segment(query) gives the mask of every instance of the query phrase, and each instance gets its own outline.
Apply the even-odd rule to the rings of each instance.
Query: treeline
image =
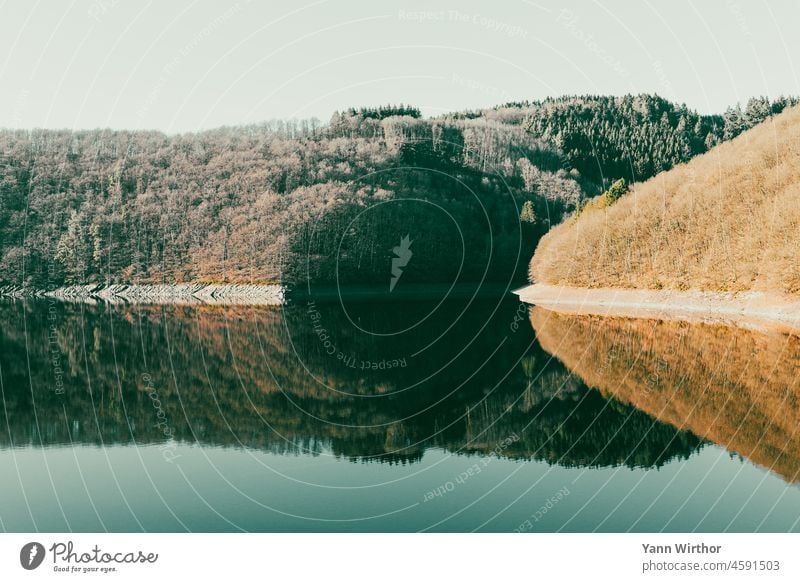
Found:
[[[525,126],[528,130],[563,152],[567,164],[597,186],[596,194],[621,177],[631,183],[642,181],[706,151],[721,141],[732,139],[747,129],[799,102],[797,98],[783,97],[771,101],[766,97],[751,98],[744,109],[739,105],[729,107],[723,115],[700,115],[683,105],[674,104],[656,95],[627,95],[622,97],[604,96],[581,96],[554,98],[536,102],[511,103],[485,113],[486,117]]]
[[[362,118],[383,119],[387,117],[400,116],[408,116],[416,118],[421,118],[421,112],[419,108],[401,104],[396,106],[393,105],[374,107],[351,108],[347,110],[347,116],[361,116]]]
[[[640,180],[705,150],[709,141],[733,136],[733,116],[703,117],[653,96],[631,97],[573,97],[424,120],[418,109],[406,105],[353,109],[335,114],[327,125],[314,120],[285,121],[172,136],[145,131],[0,131],[0,282],[46,287],[83,282],[124,282],[232,281],[331,284],[388,284],[394,248],[405,235],[412,240],[413,260],[404,268],[403,283],[499,281],[523,280],[527,261],[539,238],[586,197],[601,191],[606,178]],[[748,105],[735,124],[749,123],[764,116],[764,106]],[[769,112],[786,105],[769,103]]]

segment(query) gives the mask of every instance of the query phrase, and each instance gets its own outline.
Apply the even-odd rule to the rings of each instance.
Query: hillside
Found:
[[[756,291],[800,295],[800,123],[800,108],[794,107],[691,160],[638,185],[611,206],[596,200],[582,212],[550,231],[541,241],[531,262],[531,278],[536,282],[563,286],[596,288],[687,289],[725,292]]]
[[[579,183],[561,168],[557,151],[521,128],[481,119],[438,122],[420,119],[405,109],[356,111],[335,115],[330,124],[284,122],[172,136],[154,132],[98,131],[0,131],[2,179],[0,183],[0,281],[50,288],[63,283],[113,282],[142,283],[202,281],[303,283],[307,278],[315,282],[388,282],[392,250],[402,237],[410,234],[416,255],[404,275],[404,281],[454,280],[508,279],[525,270],[526,259],[545,226],[520,224],[518,208],[527,202],[544,216],[552,211],[556,218],[585,196]],[[547,184],[547,197],[537,191],[539,184]]]
[[[214,282],[305,284],[388,284],[395,246],[408,235],[414,258],[403,269],[403,283],[505,282],[524,280],[530,255],[542,234],[619,176],[638,182],[706,151],[709,146],[785,107],[792,100],[751,99],[744,111],[732,109],[720,116],[703,116],[653,95],[618,97],[578,96],[506,105],[492,109],[421,119],[419,110],[408,106],[353,109],[334,114],[330,122],[287,121],[177,135],[148,131],[107,131],[0,130],[0,283],[49,289],[64,284]]]

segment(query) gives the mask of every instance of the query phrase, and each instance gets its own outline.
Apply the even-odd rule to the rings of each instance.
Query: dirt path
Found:
[[[590,289],[552,286],[544,284],[535,284],[515,291],[522,301],[565,313],[664,319],[676,319],[696,322],[723,323],[758,329],[769,329],[789,333],[800,333],[800,299],[762,292],[724,293],[701,291],[645,290],[604,288]]]

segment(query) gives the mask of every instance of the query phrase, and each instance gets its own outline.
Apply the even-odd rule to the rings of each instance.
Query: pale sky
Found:
[[[285,118],[317,117],[326,122],[335,109],[403,102],[421,107],[425,114],[492,106],[503,102],[569,94],[657,93],[703,112],[722,112],[727,106],[755,95],[799,94],[800,4],[797,0],[585,0],[581,1],[525,0],[318,0],[213,2],[209,0],[0,0],[0,127],[97,128],[156,129],[175,132]]]

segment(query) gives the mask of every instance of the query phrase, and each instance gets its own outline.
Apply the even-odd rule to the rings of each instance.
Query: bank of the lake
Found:
[[[720,322],[749,327],[755,326],[789,332],[800,332],[800,299],[775,293],[759,292],[728,293],[691,290],[684,291],[610,288],[582,288],[550,285],[538,283],[515,291],[522,301],[564,313],[611,316],[669,319],[676,319],[694,322]]]

